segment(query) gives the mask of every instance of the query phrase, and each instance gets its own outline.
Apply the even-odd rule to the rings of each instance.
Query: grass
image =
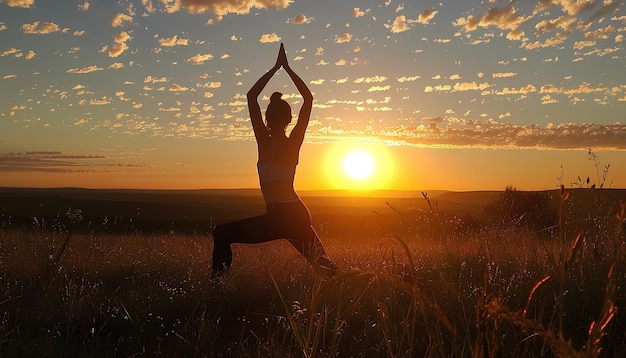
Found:
[[[317,220],[325,247],[344,272],[328,281],[316,276],[303,258],[285,241],[234,247],[234,267],[223,282],[210,284],[211,239],[208,235],[150,234],[133,231],[127,234],[89,232],[84,222],[75,224],[69,233],[64,227],[35,225],[30,228],[5,228],[0,235],[0,356],[66,356],[111,357],[115,356],[222,357],[328,357],[332,356],[379,357],[477,357],[626,356],[625,276],[623,234],[615,223],[624,218],[624,202],[611,216],[599,213],[585,221],[583,227],[593,223],[593,230],[582,231],[571,203],[596,207],[595,203],[574,201],[566,190],[560,191],[559,222],[551,238],[517,227],[501,228],[484,223],[469,230],[463,220],[441,213],[425,194],[430,210],[397,209],[390,202],[388,212],[346,217],[352,230]],[[385,226],[386,234],[359,229],[378,221],[393,224]]]

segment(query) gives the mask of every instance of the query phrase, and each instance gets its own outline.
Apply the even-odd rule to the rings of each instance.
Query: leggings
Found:
[[[214,244],[212,270],[213,276],[219,276],[225,273],[230,267],[232,263],[232,255],[231,244],[236,243],[256,244],[279,239],[286,239],[312,264],[317,266],[330,276],[336,272],[336,265],[327,257],[317,234],[312,226],[310,212],[301,200],[294,202],[267,204],[267,214],[249,218],[217,226],[213,233]]]

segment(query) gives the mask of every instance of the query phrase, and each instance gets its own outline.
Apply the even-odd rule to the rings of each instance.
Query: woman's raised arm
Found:
[[[282,66],[284,55],[284,50],[282,45],[275,65],[257,81],[247,93],[247,97],[249,112],[253,129],[257,140],[269,138],[269,133],[267,128],[263,122],[261,110],[258,101],[258,97],[269,81],[280,67]]]
[[[294,127],[290,135],[290,138],[297,139],[301,144],[304,138],[305,134],[310,118],[313,102],[313,96],[310,90],[303,80],[290,68],[285,55],[282,65],[299,91],[303,99],[303,104],[300,109],[296,125]],[[284,54],[284,49],[281,44],[281,49]]]

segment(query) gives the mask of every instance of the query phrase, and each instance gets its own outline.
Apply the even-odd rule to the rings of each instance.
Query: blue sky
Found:
[[[396,174],[412,180],[412,184],[396,181],[396,187],[449,185],[451,189],[496,188],[511,184],[522,186],[534,177],[538,161],[547,160],[549,174],[529,187],[550,187],[563,164],[571,177],[590,175],[585,151],[591,147],[605,163],[610,162],[617,185],[626,186],[619,163],[625,159],[626,67],[624,44],[626,12],[622,1],[423,1],[419,2],[196,0],[80,1],[1,0],[0,7],[0,169],[8,185],[114,187],[228,187],[255,186],[255,151],[245,100],[247,89],[274,63],[279,42],[284,42],[291,66],[307,81],[316,99],[307,141],[305,173],[312,173],[333,145],[349,143],[383,144],[398,158],[425,158],[443,167],[459,168],[469,159],[480,173],[491,178],[488,185],[478,177],[473,184],[445,182],[434,173],[430,182],[400,171],[408,164],[396,162]],[[510,178],[499,175],[508,155],[527,155],[529,178]],[[284,73],[277,74],[264,94],[265,98],[277,89],[297,107],[300,99]],[[312,179],[301,184],[307,188],[328,187]]]

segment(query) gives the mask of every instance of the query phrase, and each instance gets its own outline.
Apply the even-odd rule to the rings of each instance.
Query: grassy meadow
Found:
[[[316,193],[304,197],[326,249],[343,271],[327,281],[317,276],[303,258],[284,240],[258,245],[234,245],[234,266],[222,282],[210,282],[211,227],[216,223],[257,214],[264,210],[258,191],[93,191],[77,189],[1,189],[0,197],[0,357],[146,357],[555,357],[560,356],[605,357],[626,356],[626,274],[623,230],[626,190],[579,188],[537,192],[403,193],[394,195],[347,197]]]

